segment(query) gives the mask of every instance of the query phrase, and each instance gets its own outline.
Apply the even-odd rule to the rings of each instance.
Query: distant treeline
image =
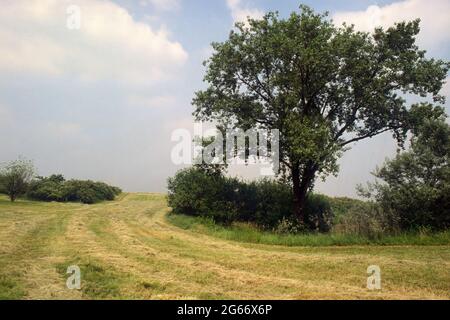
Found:
[[[13,203],[18,197],[25,197],[32,200],[43,201],[72,202],[79,202],[87,204],[91,204],[107,200],[112,200],[122,192],[120,188],[112,186],[102,182],[96,182],[89,180],[67,180],[60,174],[55,174],[48,177],[35,176],[36,171],[32,161],[20,158],[0,166],[0,193],[7,194]]]
[[[87,204],[91,204],[107,200],[114,200],[116,196],[123,192],[120,188],[112,186],[102,182],[96,182],[88,180],[68,180],[66,181],[62,175],[52,175],[48,177],[38,177],[30,182],[26,195],[29,199],[41,201],[74,202],[79,202]]]

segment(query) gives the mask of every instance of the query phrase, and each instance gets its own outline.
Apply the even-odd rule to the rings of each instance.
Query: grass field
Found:
[[[168,209],[163,195],[151,194],[126,194],[116,201],[92,205],[30,202],[21,200],[11,205],[5,197],[0,197],[0,299],[222,299],[421,299],[450,299],[450,245],[420,246],[338,246],[316,247],[283,246],[238,242],[178,227],[167,220]],[[372,292],[366,288],[366,270],[369,265],[379,265],[382,273],[382,290]],[[66,288],[67,266],[76,264],[81,268],[81,290],[70,290]]]

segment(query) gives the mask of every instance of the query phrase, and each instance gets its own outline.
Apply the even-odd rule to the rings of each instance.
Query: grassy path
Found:
[[[95,205],[40,203],[21,201],[11,205],[5,198],[0,198],[0,298],[47,299],[185,299],[216,299],[221,298],[242,299],[352,299],[356,298],[367,299],[450,299],[450,246],[332,247],[285,247],[233,242],[178,228],[167,222],[165,216],[168,211],[164,196],[155,194],[129,194],[116,201]],[[370,291],[366,289],[366,270],[369,265],[380,265],[382,272],[382,291]],[[66,289],[66,268],[74,264],[81,267],[82,291]]]

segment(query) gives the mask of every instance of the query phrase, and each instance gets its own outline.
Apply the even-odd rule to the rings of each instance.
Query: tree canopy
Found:
[[[1,169],[0,174],[0,191],[4,192],[9,196],[11,201],[14,202],[17,198],[25,193],[27,189],[29,183],[33,177],[35,170],[32,162],[21,158],[7,164]]]
[[[294,12],[284,20],[275,12],[267,13],[262,20],[249,19],[247,24],[237,23],[226,41],[213,43],[214,54],[205,62],[207,69],[204,80],[208,85],[206,89],[197,92],[193,101],[195,108],[194,115],[197,120],[216,121],[223,127],[248,129],[246,128],[278,129],[280,133],[279,153],[283,171],[292,183],[295,199],[295,210],[302,221],[306,195],[319,175],[325,176],[338,171],[337,159],[352,143],[390,131],[400,144],[404,142],[408,131],[412,125],[411,109],[403,95],[407,94],[420,97],[431,97],[436,104],[444,103],[444,97],[439,94],[450,66],[446,61],[427,58],[424,51],[419,49],[415,42],[419,30],[419,20],[398,23],[388,29],[376,28],[372,34],[357,31],[350,25],[335,26],[326,14],[318,14],[308,7],[302,5],[299,12]],[[415,116],[432,117],[435,112],[434,107],[425,108],[419,103],[415,108]]]
[[[374,175],[382,181],[368,186],[367,190],[360,188],[363,194],[374,197],[387,211],[392,210],[397,213],[402,229],[412,229],[420,227],[430,227],[436,229],[445,229],[450,227],[450,126],[445,120],[445,114],[437,119],[427,119],[419,124],[412,131],[411,147],[405,152],[401,152],[393,159],[389,160],[380,168],[375,171]]]

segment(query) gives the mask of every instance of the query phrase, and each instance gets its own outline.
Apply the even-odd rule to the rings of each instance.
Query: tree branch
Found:
[[[377,131],[378,132],[372,132],[362,136],[356,137],[347,141],[344,142],[338,145],[341,147],[342,147],[351,143],[359,141],[364,139],[373,137],[379,134],[392,130],[394,128],[385,128],[385,129]]]

